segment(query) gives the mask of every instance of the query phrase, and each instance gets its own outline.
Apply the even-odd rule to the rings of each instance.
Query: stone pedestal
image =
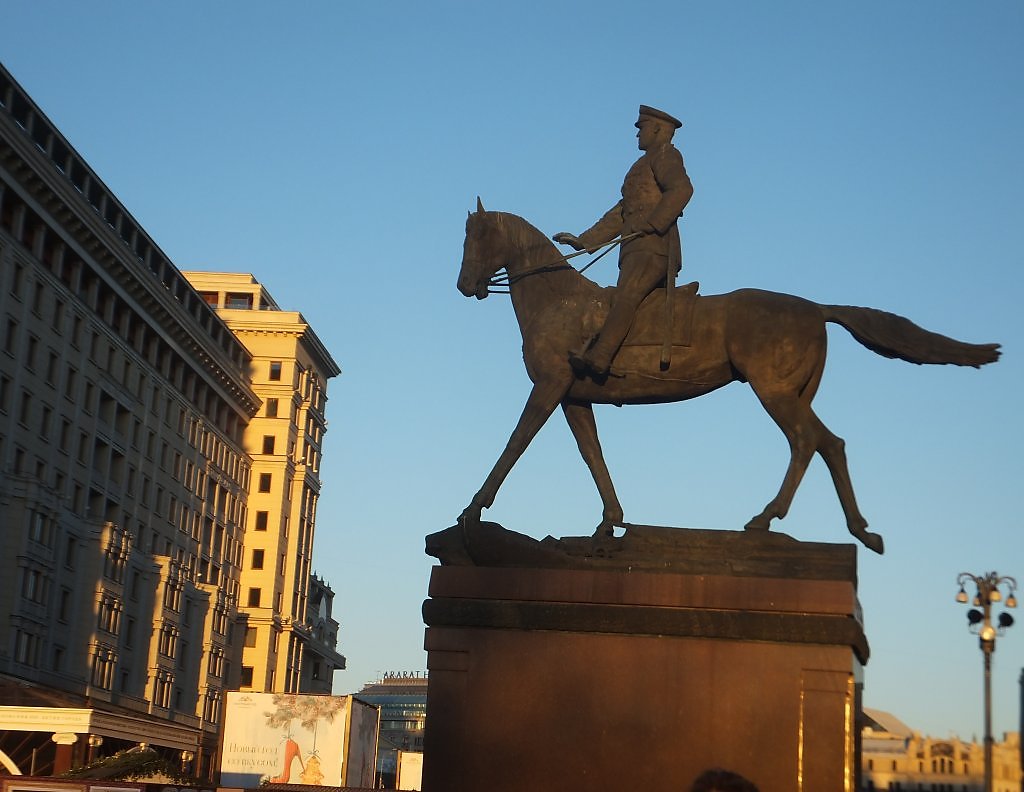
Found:
[[[701,572],[699,560],[658,569],[560,568],[434,567],[424,608],[429,676],[423,780],[425,792],[505,792],[665,790],[684,792],[702,770],[720,766],[746,775],[765,792],[854,792],[858,772],[859,744],[856,723],[860,705],[861,668],[868,651],[859,617],[854,550],[849,546],[813,545],[806,552],[829,555],[825,579],[815,579],[814,564],[757,563],[750,555],[739,573],[713,563],[714,574]],[[784,567],[800,569],[801,578],[778,577]]]

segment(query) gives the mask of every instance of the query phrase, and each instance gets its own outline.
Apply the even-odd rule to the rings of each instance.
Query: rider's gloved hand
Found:
[[[553,235],[552,239],[555,243],[568,245],[579,251],[585,248],[576,235],[566,232],[560,232]]]

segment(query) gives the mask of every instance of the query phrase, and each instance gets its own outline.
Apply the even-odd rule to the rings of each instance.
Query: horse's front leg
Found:
[[[598,437],[592,404],[564,400],[562,406],[567,422],[577,442],[581,455],[590,470],[601,497],[603,505],[602,520],[595,531],[595,536],[612,536],[614,527],[623,523],[623,511],[616,494],[611,477],[606,465]]]
[[[502,453],[483,484],[459,519],[460,523],[479,521],[483,509],[491,506],[500,487],[515,463],[521,456],[571,386],[571,375],[564,377],[539,382],[534,385],[520,418]]]

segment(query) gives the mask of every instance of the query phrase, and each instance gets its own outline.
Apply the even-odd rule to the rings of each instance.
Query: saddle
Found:
[[[667,312],[665,302],[665,288],[658,288],[645,298],[641,304],[623,346],[660,346],[664,344],[666,337]],[[674,303],[672,311],[671,346],[690,347],[692,335],[693,307],[698,295],[699,283],[695,281],[673,288]]]

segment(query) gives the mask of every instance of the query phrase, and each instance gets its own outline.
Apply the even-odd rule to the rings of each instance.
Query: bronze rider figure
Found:
[[[618,281],[607,318],[595,341],[581,353],[570,355],[570,361],[579,375],[607,376],[612,360],[625,339],[640,303],[657,288],[671,284],[681,267],[681,249],[677,221],[694,192],[682,156],[672,143],[672,136],[682,123],[667,113],[641,104],[636,124],[639,149],[644,153],[627,172],[621,190],[622,199],[596,223],[578,236],[563,232],[553,235],[554,242],[590,251],[621,236],[625,241],[620,245]]]

